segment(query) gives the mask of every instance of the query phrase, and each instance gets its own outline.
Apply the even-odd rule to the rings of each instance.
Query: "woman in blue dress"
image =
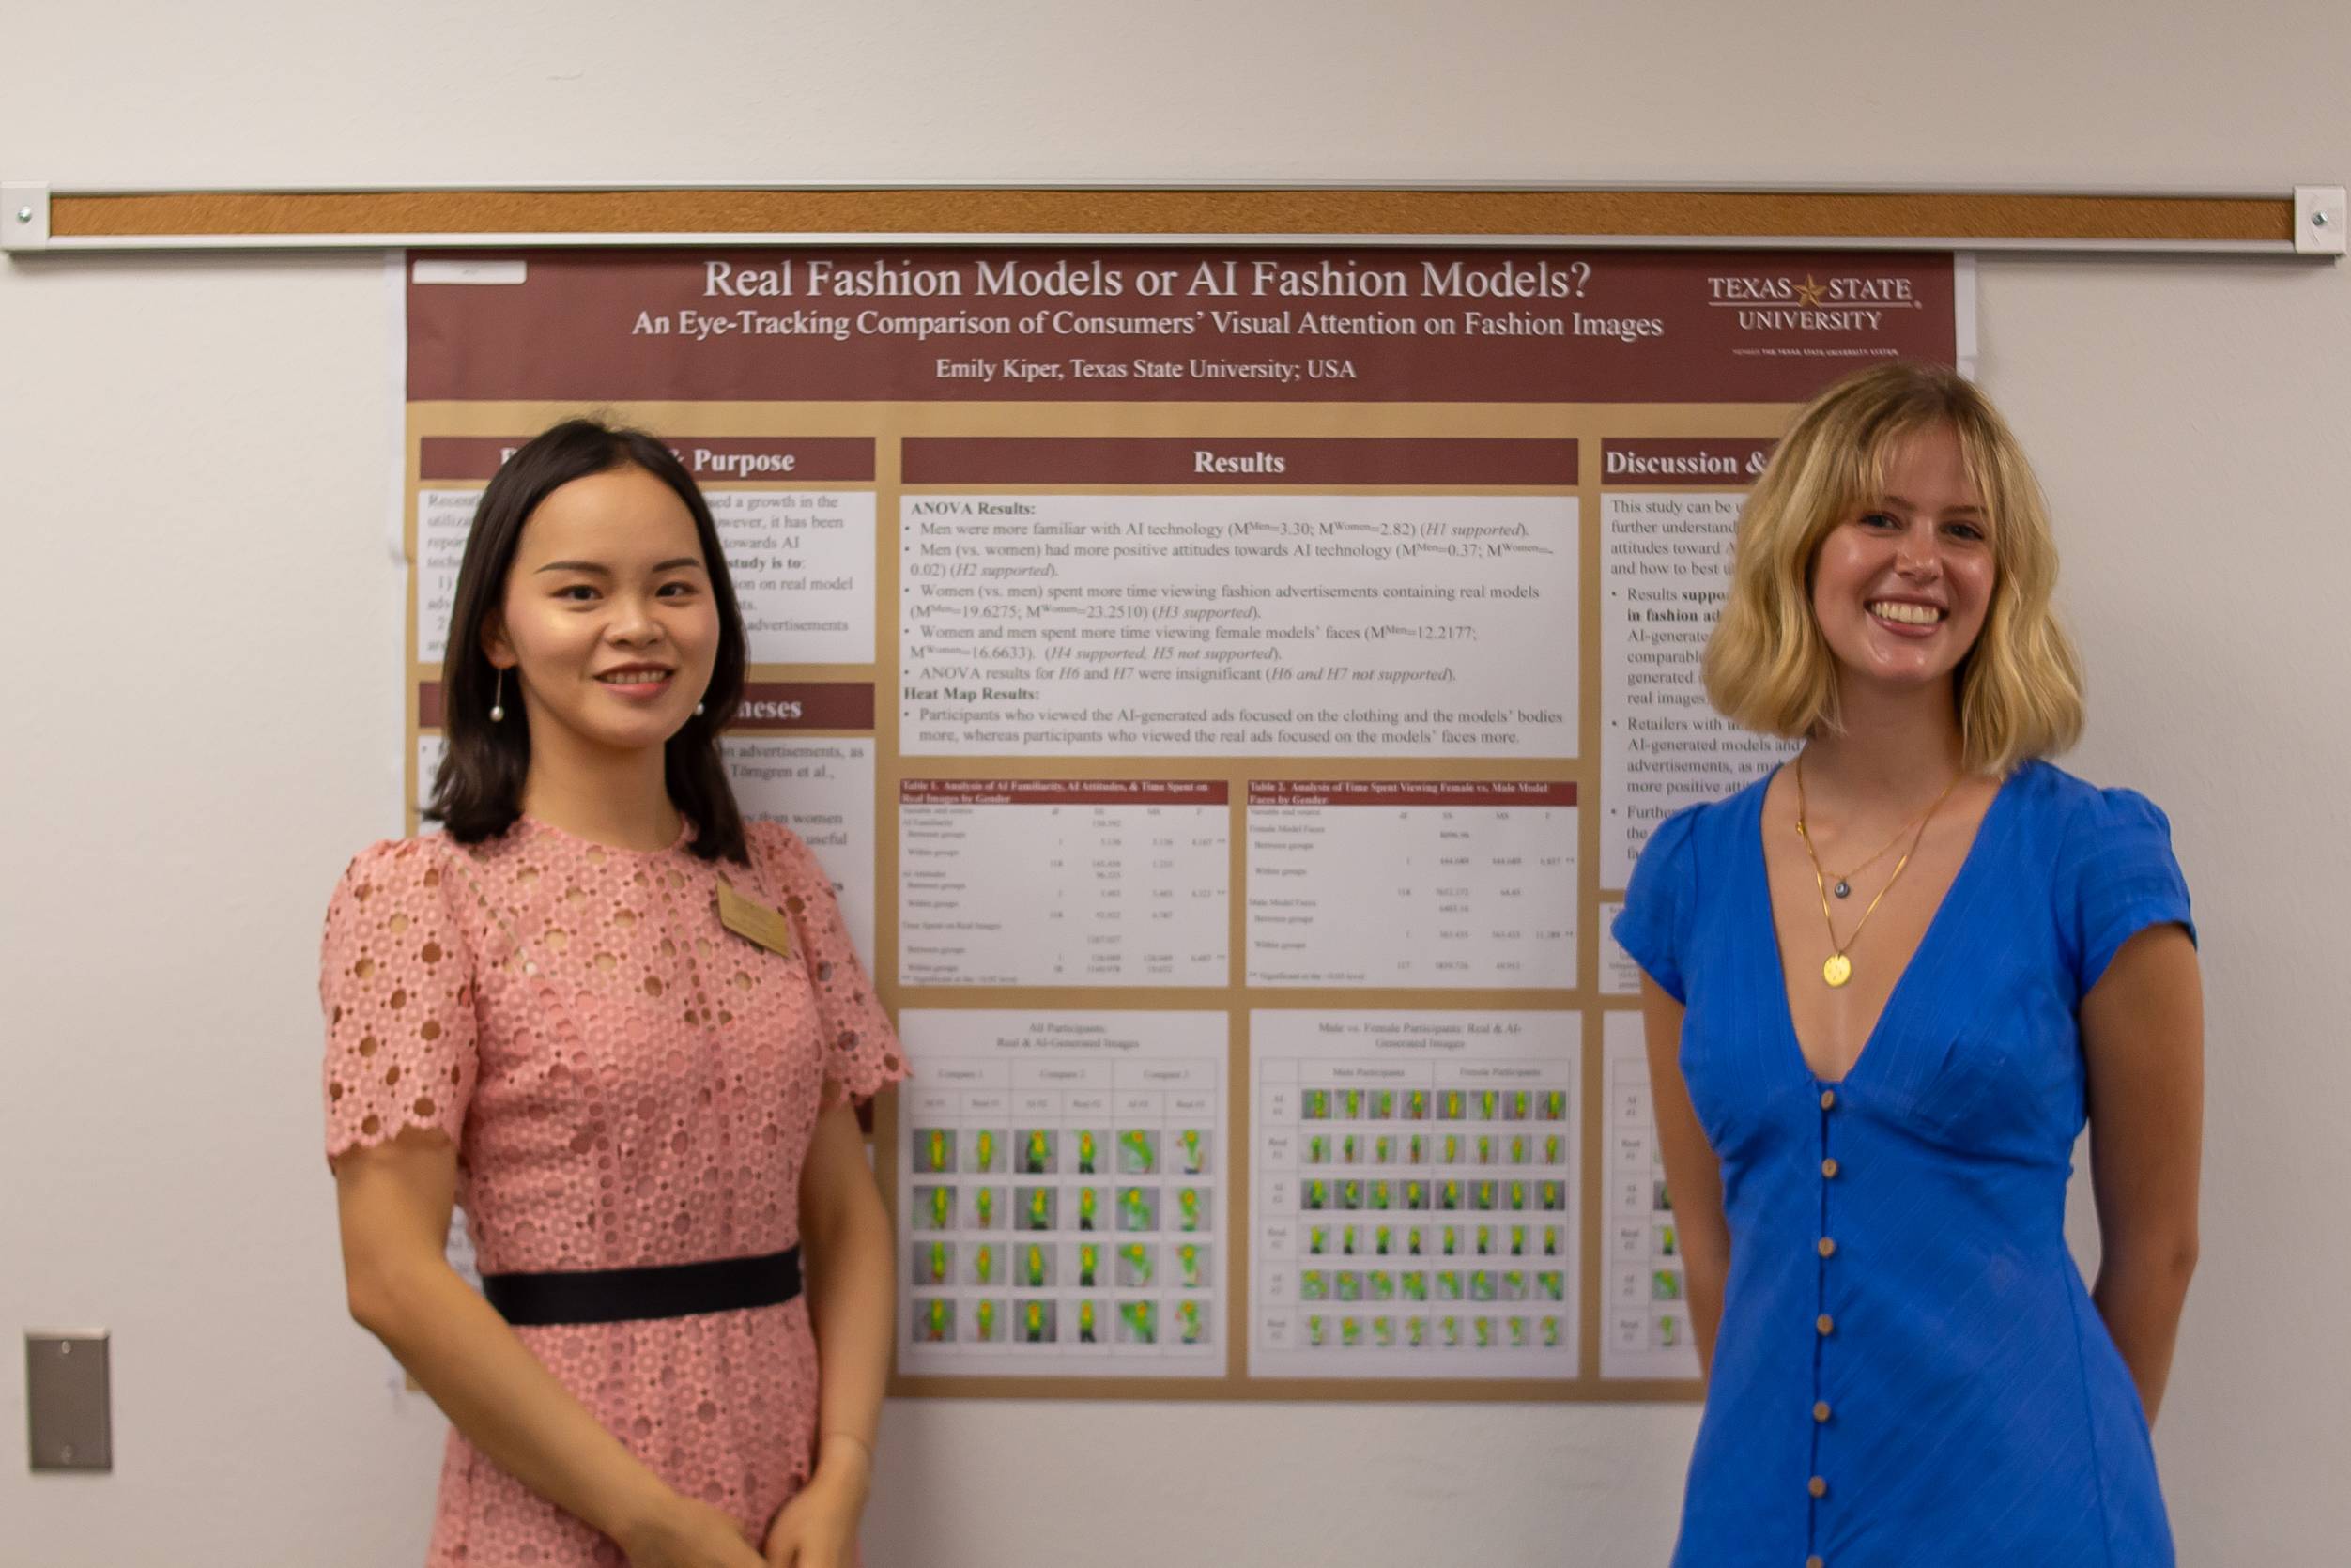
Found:
[[[2187,892],[2161,812],[2136,792],[2097,789],[2041,760],[2071,744],[2083,721],[2079,665],[2050,607],[2056,563],[2041,497],[2011,434],[1979,391],[1942,369],[1892,364],[1840,382],[1801,412],[1742,513],[1729,597],[1706,656],[1708,697],[1734,723],[1805,742],[1796,759],[1735,794],[1667,817],[1644,849],[1614,932],[1641,968],[1654,1102],[1708,1387],[1674,1562],[1691,1568],[1914,1568],[1996,1563],[2151,1568],[2174,1560],[2149,1438],[2195,1253],[2202,1084],[2201,992]],[[2086,1121],[2103,1258],[2091,1290],[2068,1253],[2062,1225],[2072,1149]]]

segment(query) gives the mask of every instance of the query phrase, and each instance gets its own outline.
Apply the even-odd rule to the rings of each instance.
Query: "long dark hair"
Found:
[[[492,477],[474,514],[458,576],[442,676],[446,748],[424,816],[439,822],[458,842],[473,843],[500,835],[520,817],[530,750],[528,723],[489,720],[497,673],[481,646],[483,623],[501,603],[525,522],[550,493],[574,480],[627,467],[641,469],[674,490],[692,516],[718,613],[720,640],[702,708],[665,745],[665,781],[670,800],[694,825],[693,852],[702,858],[748,862],[743,823],[716,740],[737,711],[745,680],[746,637],[714,519],[690,474],[665,442],[642,431],[577,417],[553,426],[515,452]]]

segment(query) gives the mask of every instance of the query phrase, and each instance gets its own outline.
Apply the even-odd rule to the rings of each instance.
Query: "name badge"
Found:
[[[786,915],[738,892],[723,876],[717,880],[718,914],[723,925],[730,931],[779,956],[789,959],[794,955],[792,930]]]

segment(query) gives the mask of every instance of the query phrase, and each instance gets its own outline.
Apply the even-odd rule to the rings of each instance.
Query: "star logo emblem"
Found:
[[[1808,273],[1804,283],[1797,287],[1799,305],[1804,308],[1816,308],[1821,304],[1825,294],[1825,286],[1817,283]]]

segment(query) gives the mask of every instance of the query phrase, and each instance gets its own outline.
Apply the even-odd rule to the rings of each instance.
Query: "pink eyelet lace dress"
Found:
[[[820,1109],[868,1097],[907,1073],[896,1034],[853,952],[829,881],[798,837],[778,824],[747,823],[751,866],[699,860],[684,844],[649,853],[606,848],[526,818],[497,838],[465,847],[438,836],[376,844],[348,868],[328,909],[320,972],[328,1037],[324,1073],[330,1160],[416,1127],[446,1133],[460,1150],[459,1198],[484,1273],[622,1268],[765,1254],[797,1244],[799,1176]],[[632,1453],[671,1485],[732,1515],[754,1542],[808,1476],[817,1408],[817,1363],[805,1295],[777,1306],[639,1321],[517,1328],[521,1339]],[[611,1541],[526,1488],[451,1431],[427,1568],[584,1568],[625,1560]],[[717,878],[790,916],[798,951],[789,960],[733,934],[716,915]]]

